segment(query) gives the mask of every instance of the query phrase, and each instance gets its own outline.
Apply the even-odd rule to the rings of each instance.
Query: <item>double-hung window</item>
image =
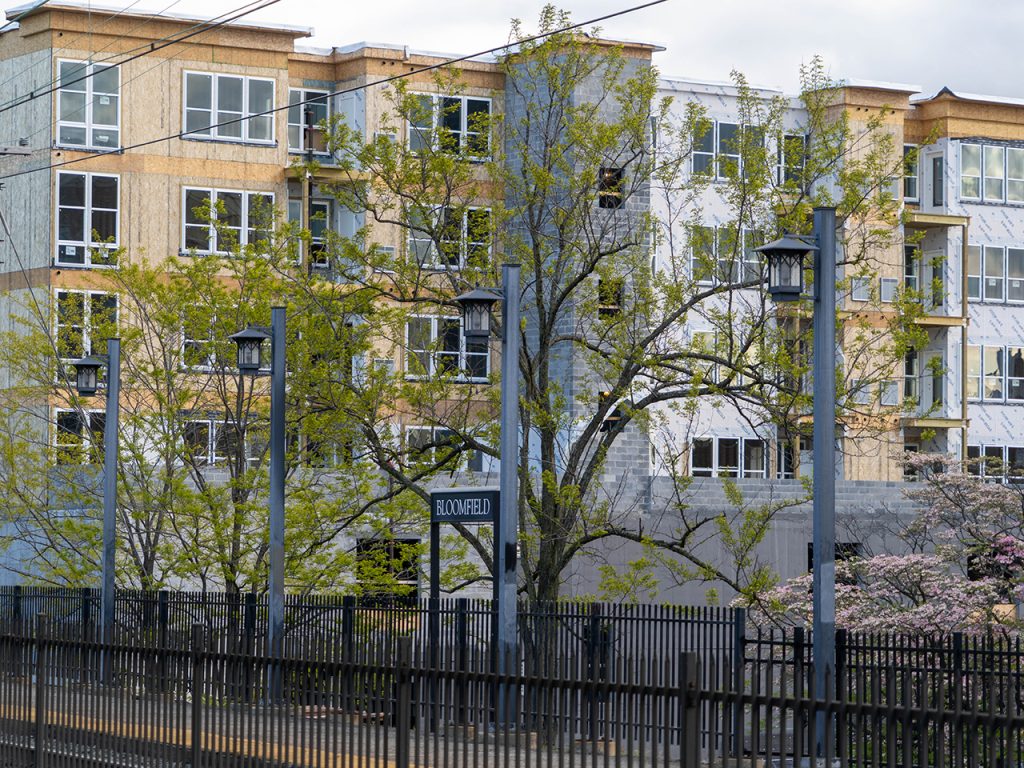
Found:
[[[777,181],[779,185],[788,184],[802,186],[806,162],[807,146],[807,137],[803,134],[784,134],[779,142],[778,149],[778,174]]]
[[[273,220],[274,197],[272,193],[232,191],[203,188],[185,188],[183,192],[183,249],[205,253],[226,253],[237,247],[269,241]]]
[[[414,152],[430,149],[463,153],[471,159],[485,160],[490,156],[490,133],[491,99],[482,97],[456,96],[420,94],[416,96],[413,110],[409,117],[409,149]]]
[[[188,137],[269,144],[273,142],[273,114],[265,114],[274,108],[275,81],[269,79],[186,71],[184,83],[184,132]]]
[[[327,122],[330,113],[328,92],[323,90],[289,89],[288,126],[288,152],[311,152],[322,155],[327,154],[326,139],[322,126]]]
[[[762,276],[762,264],[760,255],[755,249],[763,242],[763,234],[758,231],[745,229],[737,230],[734,225],[725,225],[717,227],[695,226],[690,228],[689,237],[691,276],[696,283],[710,285],[716,282],[725,284],[756,281]]]
[[[980,199],[982,195],[982,145],[964,143],[960,145],[960,198],[965,199]],[[933,184],[939,184],[936,179]]]
[[[1024,402],[1024,347],[1007,347],[1007,379],[1006,400],[1016,402]]]
[[[919,161],[918,148],[914,145],[904,145],[903,153],[904,161],[903,192],[903,197],[906,202],[917,202],[919,199]]]
[[[983,300],[988,301],[1002,301],[1004,297],[1004,248],[997,246],[984,246],[984,261]]]
[[[984,346],[982,358],[984,379],[983,384],[983,400],[1001,401],[1005,399],[1004,388],[1004,374],[1005,370],[1004,351],[1003,347]]]
[[[308,254],[309,264],[314,267],[325,268],[330,266],[330,261],[327,238],[327,233],[332,227],[332,208],[331,201],[327,199],[313,199],[308,202],[308,227],[309,233]],[[302,200],[298,198],[290,198],[288,202],[288,221],[300,226],[303,220],[302,211]]]
[[[764,146],[764,132],[759,126],[744,126],[733,122],[706,122],[699,126],[692,138],[691,166],[693,174],[703,174],[721,179],[732,178],[744,173],[742,152],[744,143]]]
[[[442,460],[456,450],[463,446],[453,431],[440,427],[418,426],[407,426],[405,430],[407,451],[411,462],[428,462],[433,463]],[[471,471],[483,471],[483,454],[476,450],[467,450],[463,448],[458,466],[446,461],[446,468],[456,469],[462,466]]]
[[[102,464],[104,457],[105,411],[85,411],[58,409],[56,413],[54,435],[55,460],[58,465]]]
[[[486,339],[465,339],[461,317],[429,316],[416,316],[409,319],[406,331],[406,373],[412,377],[425,377],[454,374],[458,378],[475,381],[485,380],[489,374],[489,347]]]
[[[456,209],[441,207],[428,212],[415,208],[409,209],[409,253],[422,267],[430,269],[459,269],[467,264],[482,263],[491,252],[491,210],[484,208],[470,208]]]
[[[1007,247],[1006,251],[1007,273],[1007,280],[1006,293],[1008,302],[1024,302],[1024,248]]]
[[[982,346],[970,345],[967,348],[967,385],[966,398],[973,400],[979,400],[981,396],[982,364]]]
[[[63,146],[108,150],[118,148],[120,144],[119,120],[120,116],[119,92],[120,88],[120,73],[118,67],[63,60],[58,63],[59,77],[57,97],[58,106],[57,144]]]
[[[114,175],[60,171],[57,176],[57,246],[56,261],[57,265],[108,266],[115,263],[118,238],[119,196],[119,177]]]
[[[204,313],[190,313],[184,318],[182,326],[182,362],[184,368],[204,371],[211,370],[216,364],[217,358],[214,325],[212,318]]]
[[[58,290],[56,296],[56,343],[58,355],[64,361],[75,360],[89,355],[106,354],[102,343],[115,334],[118,317],[118,298],[116,294],[92,291]]]

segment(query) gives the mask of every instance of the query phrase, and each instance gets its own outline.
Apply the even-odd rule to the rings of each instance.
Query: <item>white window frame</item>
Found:
[[[275,135],[275,114],[262,115],[262,110],[254,112],[250,109],[250,85],[254,82],[271,83],[271,101],[269,109],[273,110],[276,106],[276,81],[272,78],[250,76],[231,73],[219,73],[195,70],[184,70],[182,82],[182,138],[193,140],[256,144],[266,146],[274,146],[276,142]],[[218,96],[221,80],[230,79],[242,79],[242,111],[237,114],[238,123],[230,123],[240,125],[240,136],[221,134],[231,126],[213,127],[224,121],[218,118]],[[188,106],[188,84],[190,75],[211,78],[211,95],[209,109]],[[254,116],[266,117],[269,125],[269,138],[250,138],[250,131]],[[210,121],[205,128],[188,130],[188,115],[189,111],[210,112]]]
[[[406,323],[405,334],[405,357],[406,379],[419,380],[431,378],[447,370],[438,361],[439,356],[456,357],[459,374],[455,377],[455,381],[472,382],[487,382],[490,374],[490,344],[485,342],[485,351],[468,351],[462,316],[416,314],[409,317]],[[459,347],[458,351],[436,349],[442,324],[446,321],[457,321],[459,325]],[[430,320],[430,334],[429,347],[425,349],[412,347],[411,332],[411,324],[412,320]],[[469,357],[485,359],[485,376],[467,376]],[[410,364],[413,357],[419,358],[419,354],[426,355],[427,364],[423,373],[413,370]]]
[[[736,163],[736,171],[739,176],[744,176],[742,149],[744,132],[749,128],[758,130],[761,134],[762,143],[765,139],[762,129],[758,126],[748,126],[743,123],[721,120],[713,120],[708,132],[712,135],[712,151],[697,150],[695,137],[691,137],[692,146],[690,170],[692,175],[698,173],[717,181],[722,181],[728,178],[722,167],[724,162],[731,161]],[[730,151],[723,151],[720,125],[735,126],[741,143],[736,152]],[[694,161],[698,155],[709,159],[711,172],[706,170],[696,171]]]
[[[305,112],[308,105],[303,102],[323,96],[326,112],[325,120],[329,123],[333,112],[330,91],[323,89],[289,88],[288,94],[287,127],[288,152],[292,154],[303,153],[310,151],[306,146],[306,135]],[[311,149],[314,156],[329,157],[330,153],[325,149]],[[312,131],[323,137],[324,131],[319,127],[320,121],[316,119],[312,126]],[[293,112],[297,107],[300,111],[300,121],[297,123],[292,120]],[[293,128],[298,128],[298,143],[293,143],[292,136]],[[293,105],[293,94],[298,94],[298,98]]]
[[[871,285],[871,280],[867,277],[853,277],[851,280],[851,289],[850,298],[854,301],[866,302],[870,301]]]
[[[982,345],[969,345],[967,346],[966,363],[967,392],[965,392],[965,398],[970,401],[982,401],[983,388],[983,364],[984,354]],[[972,357],[976,357],[976,366],[972,366]],[[976,394],[971,394],[972,384]]]
[[[691,477],[757,478],[762,479],[767,477],[768,469],[768,457],[769,441],[763,438],[746,436],[722,435],[718,436],[707,436],[693,439],[688,450],[688,472]],[[694,452],[693,445],[699,441],[707,441],[711,443],[711,454],[712,462],[711,467],[698,467],[699,471],[706,472],[710,469],[710,474],[695,475],[693,461]],[[724,440],[737,440],[737,466],[722,467],[719,462],[720,456],[720,443]],[[763,467],[759,469],[746,469],[747,443],[761,442],[763,450]]]
[[[96,432],[93,427],[93,417],[99,417],[103,418],[105,430],[105,409],[82,409],[54,408],[52,447],[54,451],[54,464],[61,466],[83,466],[92,464],[91,458],[96,455],[97,449],[100,454],[100,464],[102,460],[102,452],[105,447],[105,441],[101,434],[98,445],[93,444],[93,436]],[[72,446],[72,443],[60,443],[60,437],[61,431],[59,427],[60,418],[62,414],[74,414],[79,420],[80,431],[77,433],[80,441],[79,445],[84,461],[76,463],[61,461],[61,451]],[[83,416],[90,421],[87,425],[80,420]]]
[[[93,349],[94,325],[92,321],[92,298],[98,296],[114,296],[114,322],[115,326],[119,324],[120,303],[118,294],[113,292],[65,288],[56,288],[54,292],[54,313],[53,317],[54,337],[57,341],[57,349],[59,353],[59,341],[61,333],[60,312],[60,298],[62,294],[68,294],[83,295],[82,336],[82,345],[83,357],[95,354],[105,354],[105,350]],[[77,357],[62,357],[61,360],[67,362],[77,359]]]
[[[54,242],[56,243],[55,264],[62,266],[103,268],[116,266],[116,260],[112,256],[119,246],[120,214],[120,178],[117,174],[58,171],[55,191]],[[61,179],[75,176],[84,177],[85,195],[83,210],[85,240],[76,240],[62,239],[60,229],[61,211],[72,207],[61,205],[60,199]],[[93,240],[92,235],[95,230],[92,225],[93,213],[98,210],[107,211],[111,209],[95,209],[93,205],[93,181],[96,177],[116,180],[116,206],[113,210],[114,214],[114,242],[98,242]],[[84,248],[83,262],[65,260],[61,258],[65,249],[76,248]],[[101,251],[108,254],[108,261],[94,261],[94,251]]]
[[[413,261],[417,261],[422,269],[441,271],[455,271],[463,269],[467,265],[471,249],[485,247],[486,251],[485,260],[492,253],[493,241],[493,213],[491,208],[470,206],[462,209],[459,225],[459,237],[457,263],[445,261],[446,257],[438,252],[437,244],[428,233],[417,231],[410,227],[407,238],[408,253]],[[469,222],[471,215],[480,212],[486,213],[488,221],[487,242],[469,239]],[[425,224],[432,227],[435,233],[441,232],[441,219],[447,217],[447,208],[443,206],[431,208],[427,214],[432,219]],[[425,257],[421,262],[418,255],[418,247],[421,243],[425,251]]]
[[[191,226],[208,228],[209,232],[207,249],[194,248],[196,254],[230,253],[230,251],[218,248],[220,237],[212,221],[203,223],[189,222],[188,218],[191,213],[187,201],[189,192],[199,192],[206,193],[204,201],[208,200],[212,212],[216,218],[216,202],[221,195],[234,194],[241,195],[241,219],[236,246],[240,248],[250,243],[250,231],[254,229],[249,223],[249,214],[253,198],[260,197],[269,198],[269,205],[273,208],[275,204],[275,192],[258,190],[252,191],[241,190],[183,186],[181,194],[181,225],[180,232],[181,254],[186,255],[193,251],[187,246],[186,229]]]
[[[880,292],[879,297],[881,302],[886,303],[891,303],[895,301],[900,280],[893,278],[886,278],[880,278]]]
[[[299,240],[296,263],[302,263],[303,259],[309,259],[308,263],[315,268],[324,269],[330,266],[329,256],[324,250],[327,241],[326,232],[334,231],[335,225],[333,200],[329,198],[314,197],[309,200],[308,226],[304,228],[310,231],[309,243]],[[302,198],[290,197],[288,201],[288,222],[302,227],[303,221]],[[322,236],[314,235],[314,223],[323,225]],[[313,219],[323,212],[323,218]],[[322,210],[318,211],[311,210],[315,207]]]
[[[1006,356],[1005,347],[988,345],[982,346],[981,367],[982,380],[981,399],[987,402],[1003,402],[1006,398]],[[988,373],[989,355],[995,355],[995,360],[998,364],[998,373],[992,374]],[[991,396],[987,395],[990,384],[998,386],[999,396]]]
[[[783,133],[778,144],[778,151],[777,184],[781,186],[790,181],[796,184],[801,184],[804,171],[806,166],[808,137],[802,133]],[[795,143],[796,139],[801,142],[800,161],[796,167],[790,168],[786,151],[786,144]]]
[[[918,146],[914,144],[903,144],[903,156],[904,160],[903,165],[904,170],[903,183],[903,198],[905,202],[912,202],[917,203],[920,199],[920,155]],[[914,163],[910,164],[907,159],[911,153],[918,153],[915,157]]]
[[[1007,402],[1024,402],[1024,375],[1020,376],[1011,376],[1013,356],[1017,354],[1024,364],[1024,344],[1011,346],[1009,344],[1005,349],[1004,363],[1005,375],[1005,393]],[[1011,397],[1011,383],[1015,383],[1019,386],[1021,393],[1021,397]]]
[[[91,64],[84,61],[68,59],[58,59],[57,64],[58,81],[56,114],[57,118],[57,126],[55,134],[55,146],[91,150],[106,151],[119,149],[121,145],[121,81],[120,68],[114,65]],[[61,68],[64,64],[83,67],[82,80],[72,84],[83,86],[85,96],[84,113],[83,120],[70,120],[61,118],[66,89],[62,87]],[[115,124],[97,123],[94,118],[94,104],[96,100],[111,97],[117,99],[116,120]],[[95,88],[95,76],[101,70],[112,70],[118,79],[117,93],[97,92]],[[82,129],[85,133],[85,141],[81,143],[62,139],[61,134],[63,128]],[[94,132],[112,131],[117,133],[117,140],[111,144],[96,143]],[[70,91],[74,93],[82,93],[82,91]]]
[[[969,244],[968,249],[967,262],[965,266],[965,270],[967,274],[967,282],[968,300],[977,301],[981,301],[983,294],[984,256],[984,246],[979,244]],[[972,249],[976,249],[977,261],[977,272],[971,272]],[[971,288],[971,280],[977,280],[977,287],[976,291],[972,293]]]
[[[216,348],[215,321],[211,317],[207,332],[207,336],[203,338],[189,336],[189,326],[183,319],[182,329],[181,366],[183,370],[206,372],[212,371],[216,367],[217,359]],[[201,358],[204,362],[197,364],[189,364],[186,353],[191,344],[198,350],[203,350]]]
[[[983,198],[984,184],[984,158],[983,145],[971,142],[961,142],[959,145],[959,196],[961,200],[974,201],[979,201]],[[963,158],[965,146],[978,149],[978,175],[968,175],[964,173],[964,165]],[[978,191],[977,195],[968,194],[964,192],[965,183],[965,179],[976,180],[978,187]]]
[[[478,135],[478,132],[469,130],[468,101],[486,102],[488,106],[488,118],[493,120],[493,98],[486,96],[459,95],[434,93],[415,93],[411,96],[419,98],[429,98],[431,102],[431,111],[430,148],[435,151],[441,149],[439,140],[442,112],[441,104],[444,99],[459,100],[459,137],[458,152],[464,152],[469,148],[469,134]],[[481,162],[489,159],[492,155],[492,143],[493,135],[488,125],[487,152],[482,155],[466,155],[467,159]],[[407,120],[406,128],[407,146],[413,151],[413,134],[419,129]]]

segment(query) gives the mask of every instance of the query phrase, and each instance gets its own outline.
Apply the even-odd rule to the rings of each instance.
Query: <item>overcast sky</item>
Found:
[[[1024,2],[1018,0],[680,0],[669,1],[604,23],[606,35],[659,43],[668,49],[654,57],[662,74],[725,81],[733,68],[742,71],[753,84],[780,86],[791,91],[797,88],[799,66],[816,54],[823,56],[833,77],[889,81],[920,86],[928,93],[945,86],[974,93],[1024,97],[1024,84],[1019,63],[1024,31]],[[389,42],[427,50],[462,53],[485,49],[508,40],[509,18],[520,17],[533,30],[542,0],[434,0],[283,0],[253,18],[315,27],[316,36],[307,43],[326,47],[362,41]],[[572,12],[575,19],[585,20],[640,3],[629,0],[562,0],[555,4]],[[212,16],[242,4],[240,0],[180,0],[172,10]],[[151,6],[158,0],[144,0],[136,7]]]

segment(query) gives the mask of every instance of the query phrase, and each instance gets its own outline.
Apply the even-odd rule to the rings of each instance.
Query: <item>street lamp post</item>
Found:
[[[74,362],[76,369],[76,389],[81,397],[95,396],[98,388],[99,370],[105,365],[107,369],[104,430],[104,453],[101,608],[102,638],[104,643],[112,643],[115,615],[115,557],[117,473],[119,418],[120,354],[120,338],[112,338],[107,340],[107,353],[105,357],[90,356]]]
[[[518,520],[519,380],[519,343],[520,309],[519,302],[520,264],[506,263],[503,267],[503,282],[499,293],[478,288],[456,298],[463,310],[464,330],[467,339],[485,339],[490,337],[490,309],[497,300],[502,299],[502,319],[501,354],[502,358],[500,432],[500,497],[498,515],[494,525],[493,599],[495,606],[494,646],[498,673],[505,672],[507,661],[515,657],[517,625],[516,580]]]
[[[819,698],[825,695],[826,680],[835,681],[835,491],[836,455],[835,451],[836,271],[835,208],[818,206],[814,210],[813,243],[790,234],[758,249],[765,254],[769,273],[768,291],[776,301],[795,301],[801,297],[803,269],[807,255],[814,256],[813,361],[814,398],[813,403],[813,652],[815,692]],[[824,714],[818,717],[816,733],[819,751],[824,739]]]
[[[284,612],[285,452],[286,448],[285,425],[285,360],[286,308],[273,307],[271,327],[251,326],[229,337],[237,344],[237,361],[240,373],[256,376],[263,370],[263,341],[271,339],[271,358],[270,365],[271,387],[270,470],[269,483],[269,618],[267,649],[271,656],[280,657],[283,649]],[[272,694],[278,699],[280,684],[280,676],[275,674],[272,678]]]

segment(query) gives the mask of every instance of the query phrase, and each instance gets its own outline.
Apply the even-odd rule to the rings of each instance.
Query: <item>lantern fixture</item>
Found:
[[[87,397],[95,395],[98,389],[99,369],[107,364],[105,360],[94,356],[89,356],[72,362],[76,369],[76,388],[80,396]]]
[[[251,326],[228,337],[237,344],[237,364],[240,372],[244,374],[256,374],[262,367],[262,354],[263,342],[272,336],[260,327]]]
[[[792,302],[800,300],[803,290],[803,274],[807,257],[818,250],[817,246],[800,235],[786,234],[781,238],[754,250],[765,255],[768,268],[768,291],[774,302]]]
[[[495,292],[482,288],[477,288],[455,298],[462,310],[464,333],[467,340],[474,339],[489,339],[491,332],[490,317],[493,304],[502,298]]]

